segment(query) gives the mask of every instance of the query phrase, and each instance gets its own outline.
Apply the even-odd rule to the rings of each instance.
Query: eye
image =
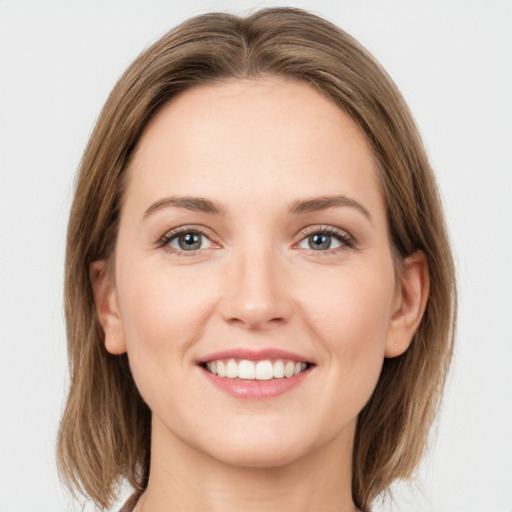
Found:
[[[325,251],[334,250],[343,247],[353,247],[354,243],[352,237],[345,232],[336,228],[328,226],[330,227],[314,228],[308,232],[303,239],[298,243],[297,247],[303,249],[307,249],[315,251]]]
[[[324,233],[316,233],[309,236],[300,242],[299,247],[313,250],[318,251],[322,251],[339,247],[343,244],[332,235]]]
[[[189,251],[203,249],[211,246],[211,243],[203,234],[195,232],[189,232],[180,234],[174,237],[169,241],[169,245],[174,248],[180,249],[185,251]]]
[[[163,236],[159,244],[171,252],[177,253],[192,252],[204,249],[210,248],[212,244],[211,240],[204,234],[198,231],[187,229],[188,230],[174,231]]]

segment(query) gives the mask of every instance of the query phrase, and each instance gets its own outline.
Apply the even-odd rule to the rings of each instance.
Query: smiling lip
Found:
[[[248,399],[262,399],[271,398],[282,394],[300,385],[309,375],[311,369],[314,365],[305,358],[295,353],[276,349],[251,350],[244,348],[237,348],[214,353],[198,360],[198,364],[206,378],[218,389],[234,397]],[[270,380],[250,380],[238,378],[233,378],[221,377],[209,372],[206,368],[206,363],[221,360],[228,360],[230,359],[255,361],[283,359],[298,362],[307,363],[307,369],[298,374],[288,378],[274,378]]]
[[[256,361],[270,359],[285,359],[292,360],[296,362],[312,363],[304,357],[292,352],[271,348],[267,349],[255,350],[244,348],[236,348],[222,351],[211,354],[198,360],[198,364],[203,364],[211,361],[225,359],[242,359]]]

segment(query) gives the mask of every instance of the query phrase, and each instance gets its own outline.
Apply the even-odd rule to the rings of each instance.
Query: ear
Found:
[[[395,293],[392,315],[388,329],[385,351],[385,357],[391,358],[401,355],[407,350],[420,323],[424,313],[429,293],[429,276],[428,263],[425,255],[422,251],[418,251],[405,259],[401,273],[397,280],[397,289]]]
[[[118,355],[126,352],[126,347],[124,333],[118,306],[117,295],[113,276],[107,265],[107,260],[94,261],[90,266],[89,272],[93,290],[97,315],[105,336],[104,342],[106,350],[112,354]]]

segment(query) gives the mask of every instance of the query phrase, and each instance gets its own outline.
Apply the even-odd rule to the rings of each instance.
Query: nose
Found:
[[[286,285],[286,271],[282,264],[271,250],[261,251],[257,254],[248,251],[233,258],[229,264],[228,277],[225,284],[225,293],[221,305],[221,315],[228,323],[253,330],[266,330],[288,322],[293,312],[290,290]]]

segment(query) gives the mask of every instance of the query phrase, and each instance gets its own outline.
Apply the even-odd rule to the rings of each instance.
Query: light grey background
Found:
[[[512,1],[368,0],[306,0],[286,2],[328,17],[366,45],[390,72],[410,105],[420,127],[441,185],[457,263],[460,291],[460,316],[455,363],[435,438],[415,485],[398,484],[394,505],[378,506],[375,511],[440,512],[512,512]],[[187,3],[167,0],[83,0],[0,0],[0,512],[67,511],[73,507],[60,485],[55,469],[54,443],[67,383],[65,341],[61,297],[65,231],[74,175],[89,134],[102,105],[117,78],[140,51],[174,25],[192,15],[211,10],[229,10],[236,13],[284,2],[192,0]]]

